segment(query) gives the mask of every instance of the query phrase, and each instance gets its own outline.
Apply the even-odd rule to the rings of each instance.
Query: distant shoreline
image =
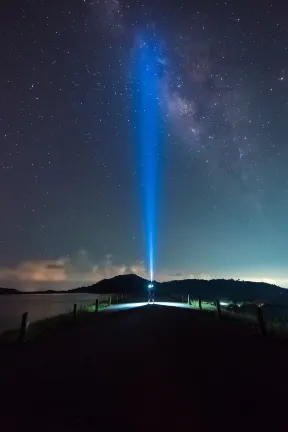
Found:
[[[7,289],[7,291],[0,291],[0,296],[3,295],[25,295],[34,294],[32,295],[41,294],[39,295],[46,294],[71,294],[71,291],[55,291],[51,290],[43,291],[20,291],[11,289]]]
[[[1,291],[0,296],[3,295],[21,295],[34,294],[32,295],[41,294],[63,294],[70,293],[71,295],[71,292],[67,291],[52,291],[54,292],[48,291],[20,291],[18,292],[11,292],[13,293],[5,292],[4,293],[2,292]]]

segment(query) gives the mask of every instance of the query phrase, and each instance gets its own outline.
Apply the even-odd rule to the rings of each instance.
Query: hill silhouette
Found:
[[[50,294],[65,293],[68,291],[51,290],[51,289],[43,291],[21,291],[16,289],[10,288],[4,288],[0,287],[0,295],[7,295],[20,294],[18,295],[25,294]]]
[[[17,289],[4,288],[0,287],[0,295],[11,294],[20,294],[20,291],[16,290]]]
[[[104,294],[121,293],[130,292],[136,295],[146,292],[147,290],[148,281],[134,274],[127,275],[121,275],[108,279],[104,279],[95,284],[86,287],[82,287],[70,290],[70,292],[79,293],[79,292],[88,293]]]
[[[175,280],[167,282],[154,282],[156,290],[156,296],[164,296],[171,295],[176,296],[189,295],[193,298],[198,298],[199,296],[204,300],[210,300],[223,299],[238,301],[263,301],[267,303],[288,304],[288,290],[275,285],[262,282],[254,282],[229,279],[200,280],[196,279],[188,279],[184,280]],[[69,291],[76,292],[103,294],[130,292],[135,295],[146,295],[149,281],[142,278],[134,274],[117,276],[110,279],[104,279],[97,283],[87,287],[82,287]]]
[[[187,279],[183,280],[174,280],[167,282],[154,282],[157,298],[171,296],[179,299],[183,296],[190,294],[191,298],[196,298],[200,297],[204,300],[214,300],[251,301],[262,301],[266,303],[283,304],[288,305],[288,290],[275,285],[262,282],[243,281],[231,279],[197,280],[199,279]],[[84,286],[66,291],[48,290],[44,291],[30,292],[34,294],[65,293],[118,294],[129,292],[136,296],[140,297],[147,296],[147,288],[149,281],[134,274],[121,275],[108,279],[104,279],[90,286]],[[0,288],[0,294],[27,294],[27,292],[19,291],[16,289]]]

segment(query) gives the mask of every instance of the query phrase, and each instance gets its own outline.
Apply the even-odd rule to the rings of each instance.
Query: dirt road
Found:
[[[79,430],[161,430],[209,430],[213,429],[253,430],[265,427],[272,421],[274,428],[279,421],[285,420],[288,403],[287,391],[288,377],[288,343],[266,342],[243,325],[232,321],[220,320],[211,313],[154,305],[124,311],[106,316],[95,316],[45,340],[0,358],[1,402],[1,412],[2,424],[13,430],[20,426],[27,430]]]

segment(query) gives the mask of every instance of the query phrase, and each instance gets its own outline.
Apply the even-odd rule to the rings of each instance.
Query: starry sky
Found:
[[[157,46],[159,106],[159,148],[157,153],[158,183],[157,191],[156,280],[166,280],[198,277],[207,279],[217,277],[269,281],[288,288],[288,121],[288,30],[284,2],[263,0],[171,1],[168,8],[166,1],[76,0],[3,0],[1,4],[0,145],[0,285],[22,289],[67,288],[90,284],[103,278],[131,272],[147,277],[147,267],[140,154],[136,119],[139,114],[135,61],[139,45],[150,38]]]

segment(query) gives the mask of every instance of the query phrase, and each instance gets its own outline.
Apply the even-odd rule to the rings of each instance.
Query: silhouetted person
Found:
[[[148,298],[148,303],[149,305],[151,301],[154,305],[154,291],[153,289],[149,289]]]

